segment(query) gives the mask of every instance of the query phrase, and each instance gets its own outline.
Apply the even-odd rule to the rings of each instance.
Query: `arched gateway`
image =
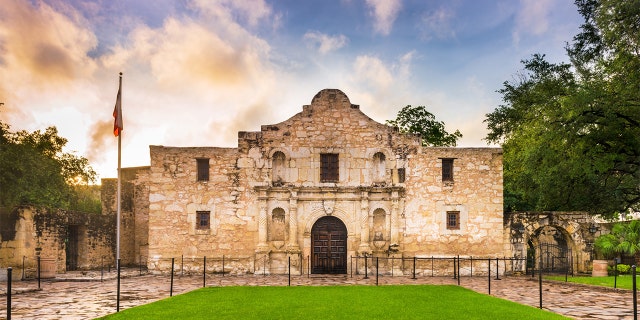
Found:
[[[338,218],[331,216],[326,216],[317,220],[313,226],[311,231],[312,249],[311,247],[312,265],[312,273],[317,274],[347,274],[347,230],[345,224]]]

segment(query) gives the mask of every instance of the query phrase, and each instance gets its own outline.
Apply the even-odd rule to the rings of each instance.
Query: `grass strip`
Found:
[[[619,275],[616,282],[614,276],[596,277],[589,276],[569,277],[567,278],[567,282],[598,286],[614,288],[614,280],[617,288],[622,289],[627,289],[632,290],[632,283],[633,277],[630,275]],[[555,280],[565,282],[565,276],[543,276],[543,279]],[[637,282],[637,285],[640,285],[640,283]]]
[[[457,286],[411,285],[407,286],[393,285],[391,286],[308,286],[284,287],[267,286],[263,287],[240,286],[232,287],[207,287],[152,303],[128,309],[102,318],[111,320],[122,319],[310,319],[488,319],[568,319],[557,314],[479,293]]]

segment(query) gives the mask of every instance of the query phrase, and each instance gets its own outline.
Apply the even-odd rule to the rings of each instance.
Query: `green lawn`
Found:
[[[614,276],[599,277],[583,276],[578,277],[568,277],[567,280],[569,282],[585,284],[590,285],[601,286],[613,288],[614,286]],[[618,288],[631,290],[633,277],[630,275],[618,275],[616,283],[616,287]],[[544,279],[554,280],[561,281],[565,282],[565,276],[543,276]],[[640,279],[636,279],[637,286],[640,286]]]
[[[404,286],[309,286],[287,287],[208,287],[145,305],[128,309],[102,318],[105,319],[287,319],[459,319],[568,319],[560,315],[472,291],[462,287],[453,286],[414,285]]]

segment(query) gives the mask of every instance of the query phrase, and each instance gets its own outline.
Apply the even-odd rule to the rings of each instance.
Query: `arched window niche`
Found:
[[[386,181],[386,158],[385,154],[381,152],[378,152],[373,155],[372,172],[373,183],[376,185],[383,185]]]
[[[278,151],[273,154],[272,159],[272,182],[273,186],[283,186],[286,181],[286,157],[284,153],[280,151]]]
[[[271,216],[270,231],[270,240],[275,241],[285,241],[285,232],[286,228],[285,219],[285,213],[284,209],[278,207],[278,208],[273,209]]]

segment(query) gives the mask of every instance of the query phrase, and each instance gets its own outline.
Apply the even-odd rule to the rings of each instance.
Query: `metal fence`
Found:
[[[428,277],[449,277],[455,279],[459,286],[462,277],[485,277],[489,294],[491,295],[491,282],[502,277],[527,274],[539,277],[539,287],[540,309],[543,305],[542,275],[547,274],[542,261],[537,270],[527,269],[527,260],[519,258],[469,257],[389,257],[353,256],[350,259],[350,268],[345,277],[357,277],[363,279],[375,278],[375,285],[379,285],[378,278],[391,277],[402,277],[414,279]],[[201,287],[206,287],[208,281],[215,277],[219,279],[229,276],[230,270],[245,270],[248,262],[253,268],[245,273],[260,277],[276,277],[291,286],[292,277],[303,278],[312,276],[309,256],[288,255],[284,265],[272,265],[267,257],[231,257],[227,256],[195,258],[185,257],[157,259],[158,265],[169,265],[167,284],[169,291],[168,296],[172,296],[174,291],[174,277],[186,275],[192,280],[201,275]],[[37,281],[37,289],[41,290],[42,261],[36,260],[36,271],[23,268],[24,275],[15,275],[11,267],[6,269],[7,287],[6,295],[7,319],[11,319],[12,288],[11,281],[16,281],[19,276],[22,281],[31,282]],[[100,269],[102,281],[104,273],[116,272],[117,285],[116,312],[120,310],[120,294],[121,266],[117,264],[112,271],[108,265]],[[637,313],[635,274],[636,269],[633,265],[632,270],[633,277],[634,315]],[[129,275],[133,273],[146,274],[147,270],[141,265],[128,269]],[[145,261],[144,257],[140,257],[139,261]],[[30,277],[33,271],[35,278]],[[526,272],[521,272],[523,266]],[[286,285],[282,282],[278,285]]]

